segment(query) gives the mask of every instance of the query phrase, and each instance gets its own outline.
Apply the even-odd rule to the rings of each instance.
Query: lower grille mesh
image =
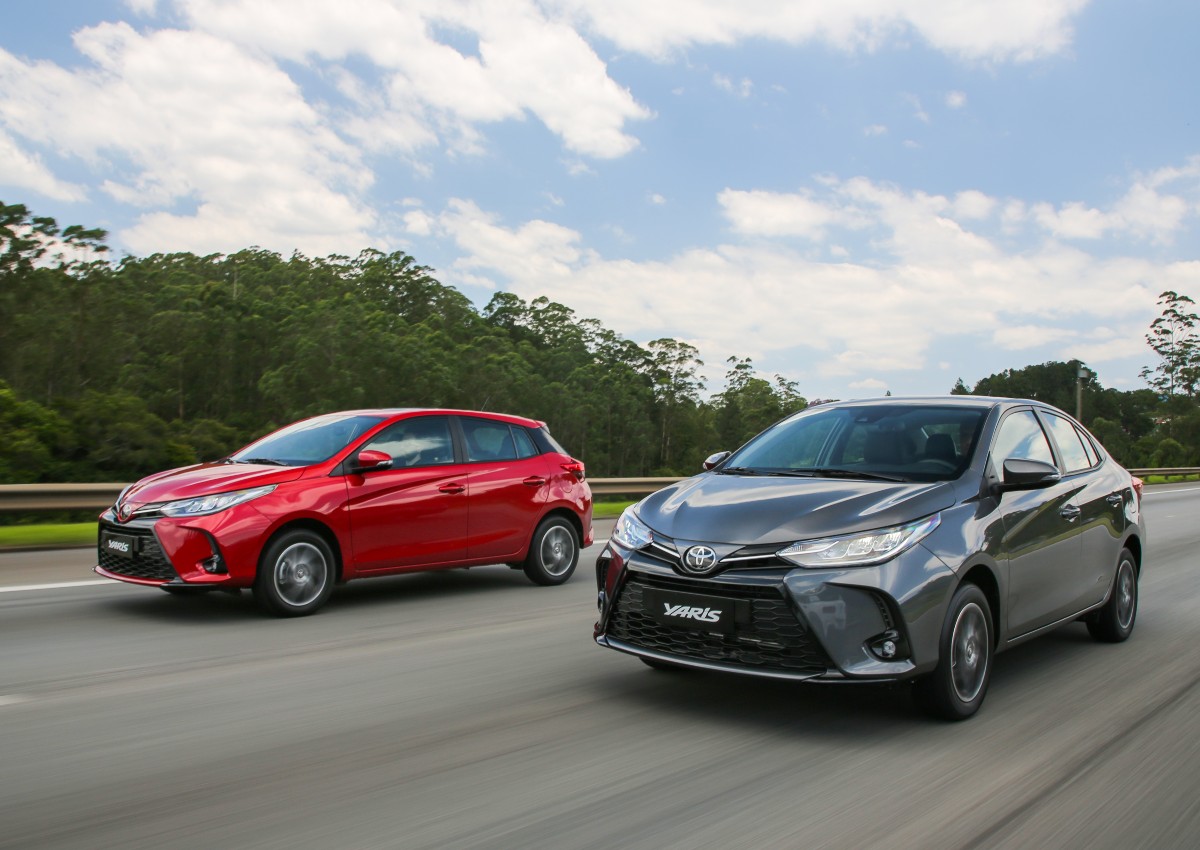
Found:
[[[102,524],[101,530],[136,538],[133,557],[126,558],[107,551],[102,547],[98,547],[98,562],[100,567],[114,574],[133,578],[170,581],[178,579],[178,575],[166,557],[153,533],[150,529],[130,526],[113,526]]]
[[[633,646],[698,660],[736,664],[761,669],[806,674],[825,673],[831,666],[824,651],[796,618],[778,590],[764,587],[699,586],[694,582],[645,578],[632,572],[618,594],[607,628],[607,635]],[[649,586],[692,592],[700,591],[729,598],[751,600],[751,622],[740,626],[736,635],[725,635],[673,628],[659,623],[652,617],[646,605],[644,589]]]

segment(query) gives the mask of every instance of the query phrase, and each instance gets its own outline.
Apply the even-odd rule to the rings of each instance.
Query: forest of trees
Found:
[[[704,368],[694,348],[673,338],[638,345],[559,303],[500,292],[481,310],[406,254],[365,250],[356,257],[285,257],[252,247],[230,255],[163,254],[109,261],[103,231],[69,227],[0,201],[0,483],[132,480],[151,471],[222,456],[255,436],[308,414],[361,407],[445,406],[517,413],[546,421],[557,438],[598,476],[691,475],[712,450],[735,447],[767,425],[810,404],[793,381],[761,378],[747,358],[730,358],[721,390],[706,398]],[[1187,297],[1175,297],[1147,337],[1160,364],[1145,373],[1152,388],[1118,393],[1091,379],[1084,391],[1084,420],[1120,461],[1132,466],[1200,465],[1200,409],[1197,405],[1195,322]],[[1078,362],[1042,364],[987,377],[969,390],[961,381],[952,391],[1040,398],[1073,412]]]

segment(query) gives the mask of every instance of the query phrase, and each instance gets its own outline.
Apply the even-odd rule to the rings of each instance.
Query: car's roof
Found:
[[[370,408],[336,411],[318,415],[349,416],[382,416],[390,418],[408,414],[428,414],[474,416],[494,419],[530,427],[544,427],[545,423],[526,417],[510,414],[486,411],[444,408]]]
[[[1010,397],[1000,397],[956,394],[939,396],[914,396],[910,397],[892,396],[831,402],[814,406],[822,408],[826,404],[833,406],[859,406],[887,404],[919,405],[924,406],[993,407],[999,405],[1034,405],[1054,409],[1053,405],[1035,400]]]

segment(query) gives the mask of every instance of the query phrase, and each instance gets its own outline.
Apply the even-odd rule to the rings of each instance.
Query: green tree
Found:
[[[1168,290],[1159,295],[1158,304],[1163,307],[1161,315],[1152,322],[1146,337],[1147,342],[1159,357],[1159,364],[1152,369],[1147,367],[1142,370],[1141,377],[1162,394],[1168,396],[1183,394],[1195,399],[1200,381],[1200,335],[1197,331],[1198,315],[1189,309],[1196,303],[1190,297]]]

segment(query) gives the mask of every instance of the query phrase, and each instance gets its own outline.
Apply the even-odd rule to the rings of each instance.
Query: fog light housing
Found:
[[[867,641],[867,647],[870,653],[881,660],[892,662],[908,657],[908,649],[897,630],[889,630]]]
[[[598,610],[602,615],[606,606],[606,594],[604,591],[600,591],[597,596],[597,604]]]
[[[205,572],[211,574],[227,574],[228,571],[219,553],[217,553],[199,563]]]

